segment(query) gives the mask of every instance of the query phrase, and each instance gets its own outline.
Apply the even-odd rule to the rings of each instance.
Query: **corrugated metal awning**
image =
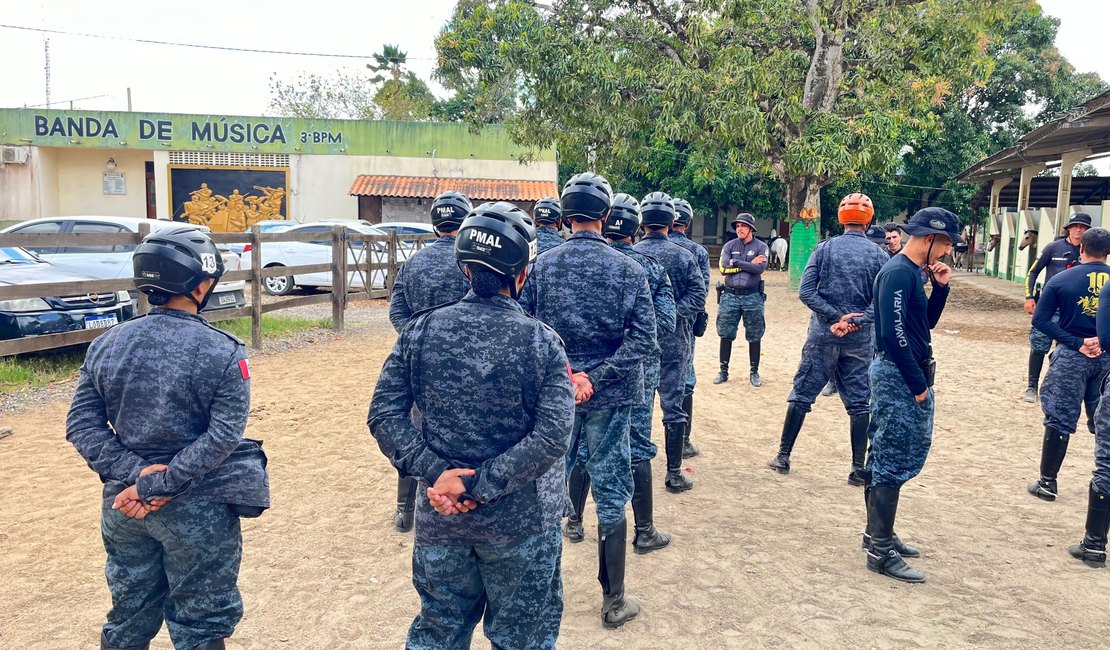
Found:
[[[446,191],[458,191],[473,201],[537,201],[543,197],[558,197],[558,185],[553,181],[483,179],[371,175],[359,175],[354,181],[349,191],[350,196],[370,196],[400,198],[433,198]]]

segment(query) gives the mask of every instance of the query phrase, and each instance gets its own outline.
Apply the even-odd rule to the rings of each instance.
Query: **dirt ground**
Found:
[[[779,476],[763,466],[775,449],[809,314],[778,273],[769,274],[768,333],[763,344],[762,389],[745,382],[746,348],[734,352],[734,380],[717,387],[710,382],[717,369],[717,340],[713,327],[697,348],[698,378],[694,439],[704,453],[686,463],[696,489],[678,496],[663,491],[661,458],[656,464],[656,524],[675,538],[670,548],[643,557],[629,553],[627,589],[644,601],[641,617],[616,632],[601,629],[595,528],[589,525],[587,543],[564,548],[566,606],[560,642],[564,648],[623,648],[1030,647],[1105,648],[1110,571],[1091,569],[1068,557],[1065,547],[1081,538],[1094,439],[1084,431],[1076,435],[1060,476],[1061,498],[1051,505],[1028,496],[1023,486],[1037,475],[1041,416],[1039,407],[1022,403],[1029,323],[1018,304],[955,285],[950,306],[935,333],[935,352],[939,361],[936,426],[932,453],[922,475],[904,488],[897,530],[926,553],[913,564],[925,572],[929,582],[911,587],[868,572],[859,545],[863,519],[861,490],[845,484],[849,466],[847,419],[838,398],[820,398],[799,439],[790,476]],[[274,507],[258,520],[244,520],[245,553],[240,582],[247,610],[229,648],[400,648],[419,601],[410,583],[411,537],[391,529],[395,475],[368,435],[364,420],[376,376],[395,335],[381,324],[299,349],[256,357],[249,436],[267,441]],[[3,417],[15,434],[0,441],[0,578],[0,647],[36,649],[93,648],[109,603],[99,531],[99,483],[64,438],[65,401]],[[170,647],[164,629],[153,648]],[[487,647],[479,629],[474,647]]]

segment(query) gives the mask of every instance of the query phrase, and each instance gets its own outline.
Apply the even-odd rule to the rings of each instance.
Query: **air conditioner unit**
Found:
[[[2,146],[0,149],[0,163],[9,164],[25,164],[28,162],[30,155],[29,147],[21,146]]]

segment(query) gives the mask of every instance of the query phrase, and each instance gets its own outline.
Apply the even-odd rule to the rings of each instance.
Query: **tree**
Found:
[[[369,80],[356,75],[338,72],[330,76],[306,73],[302,73],[292,82],[283,82],[275,75],[270,77],[270,97],[268,111],[285,116],[314,119],[376,119],[380,112],[372,97],[374,92]]]
[[[526,0],[462,0],[436,42],[440,57],[439,74],[471,78],[483,88],[512,79],[522,87],[522,111],[510,124],[513,135],[521,145],[539,147],[554,143],[560,151],[586,149],[596,152],[598,170],[632,168],[645,143],[673,142],[706,157],[717,157],[755,177],[773,175],[782,183],[788,217],[810,224],[818,215],[820,190],[835,179],[889,171],[894,167],[906,128],[930,129],[936,124],[934,108],[949,102],[952,91],[986,79],[991,67],[985,30],[1006,16],[1019,0],[696,0],[680,4],[657,0],[553,0],[549,6]],[[792,244],[804,263],[808,247]]]

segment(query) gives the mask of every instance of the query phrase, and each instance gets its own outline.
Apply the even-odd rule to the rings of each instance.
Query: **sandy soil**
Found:
[[[925,557],[914,563],[929,576],[926,585],[905,586],[867,572],[858,542],[863,520],[861,491],[846,484],[849,456],[847,418],[837,398],[820,398],[796,446],[793,474],[782,477],[763,467],[775,449],[809,314],[778,274],[771,275],[761,390],[743,380],[747,352],[740,346],[733,357],[738,379],[714,387],[718,345],[713,328],[699,344],[695,439],[704,454],[687,462],[697,488],[678,497],[662,490],[662,462],[656,462],[656,522],[675,537],[671,548],[645,556],[629,554],[628,591],[644,600],[642,617],[617,631],[604,631],[599,624],[595,529],[588,527],[588,543],[564,548],[566,607],[561,642],[565,648],[744,647],[1033,647],[1106,648],[1110,571],[1090,569],[1068,557],[1065,549],[1082,535],[1093,439],[1077,433],[1060,476],[1061,498],[1052,505],[1029,497],[1023,486],[1037,474],[1041,411],[1020,401],[1025,371],[1028,321],[1016,304],[958,286],[935,338],[939,369],[937,425],[932,455],[922,475],[904,489],[898,524],[902,537],[924,548]],[[250,436],[265,439],[271,462],[274,507],[261,518],[244,523],[246,552],[241,577],[247,613],[228,647],[239,649],[400,647],[419,602],[410,584],[411,537],[390,529],[395,475],[373,444],[363,424],[375,377],[395,336],[381,325],[256,359]],[[64,439],[65,402],[57,402],[3,418],[15,434],[0,441],[0,570],[0,648],[93,648],[108,602],[98,521],[99,483]],[[169,648],[164,630],[154,648]],[[474,647],[486,647],[479,631]]]

